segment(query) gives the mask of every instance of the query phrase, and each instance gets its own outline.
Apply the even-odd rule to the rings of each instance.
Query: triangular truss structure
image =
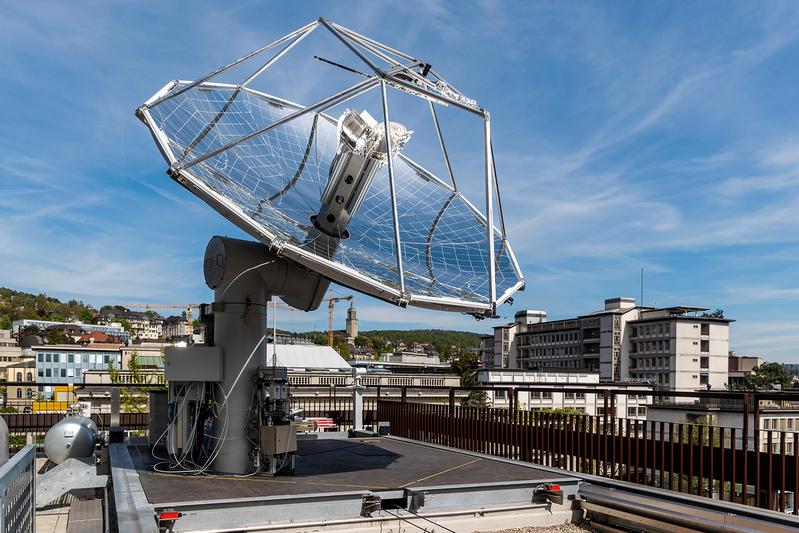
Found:
[[[496,316],[496,308],[525,286],[523,277],[506,237],[488,112],[449,83],[428,63],[325,19],[320,18],[192,82],[171,81],[137,110],[137,115],[150,129],[169,166],[169,174],[247,232],[264,242],[274,251],[340,283],[396,304],[465,312],[480,316]],[[313,203],[302,184],[327,173],[335,146],[335,119],[324,112],[377,88],[381,91],[383,123],[389,126],[388,88],[426,100],[448,176],[444,181],[401,154],[387,158],[384,183],[386,203],[379,204],[379,184],[371,186],[377,191],[363,202],[359,237],[323,252],[318,242],[308,244],[303,232],[307,230],[307,209],[300,204]],[[251,84],[317,29],[328,31],[360,61],[361,70],[333,63],[360,78],[356,84],[311,104],[301,105],[254,90]],[[479,211],[460,192],[436,109],[437,105],[451,107],[476,116],[483,122],[483,158],[485,185],[485,213]],[[238,84],[216,83],[214,78],[267,54],[268,58]],[[422,220],[402,208],[410,197]],[[378,224],[389,211],[391,224]],[[395,256],[391,262],[385,258],[389,251]]]

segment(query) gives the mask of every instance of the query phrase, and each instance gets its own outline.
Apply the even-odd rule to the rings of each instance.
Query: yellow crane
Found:
[[[325,300],[328,302],[328,317],[327,340],[327,345],[333,347],[333,331],[334,309],[335,302],[344,301],[353,301],[353,295],[343,296],[334,296],[332,291]]]

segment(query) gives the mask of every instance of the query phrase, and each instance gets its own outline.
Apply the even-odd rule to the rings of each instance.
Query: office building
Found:
[[[603,382],[639,381],[651,383],[664,390],[725,389],[728,385],[729,319],[704,313],[708,309],[685,306],[654,308],[637,306],[634,299],[618,297],[605,300],[604,309],[576,317],[548,322],[545,313],[520,311],[514,324],[497,326],[491,339],[483,338],[483,364],[484,368],[563,369],[597,372]]]
[[[51,345],[33,346],[32,350],[35,358],[36,380],[44,383],[70,385],[83,382],[83,372],[90,370],[107,370],[112,361],[116,368],[120,368],[121,362],[120,344],[99,344],[95,343],[87,345]],[[53,391],[52,385],[43,385],[39,384],[37,390],[47,398],[51,396]]]

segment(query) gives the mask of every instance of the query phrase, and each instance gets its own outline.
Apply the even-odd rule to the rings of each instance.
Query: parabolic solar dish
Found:
[[[393,303],[495,316],[497,307],[525,285],[505,234],[491,144],[488,113],[441,78],[428,64],[322,18],[194,82],[172,81],[137,110],[170,165],[169,174],[230,220],[279,254],[346,286]],[[252,82],[280,62],[291,62],[290,51],[315,30],[325,30],[354,61],[348,66],[317,56],[318,64],[352,78],[347,88],[307,104],[298,104],[256,88]],[[479,172],[482,201],[475,205],[465,198],[453,161],[459,156],[448,150],[448,140],[435,111],[445,108],[475,117],[482,147],[468,154],[469,166]],[[421,102],[437,136],[435,143],[415,138],[403,108],[392,106],[391,91]],[[438,177],[404,152],[415,142],[439,158],[447,172]],[[256,71],[231,84],[218,81],[219,76],[255,60]],[[359,106],[359,97],[369,94],[382,105],[368,110]]]

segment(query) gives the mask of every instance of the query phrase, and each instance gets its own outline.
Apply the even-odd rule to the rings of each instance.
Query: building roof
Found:
[[[59,344],[39,345],[30,347],[35,351],[115,351],[120,349],[123,345],[119,344],[101,343],[92,343],[87,345],[75,344]]]
[[[351,370],[350,364],[331,347],[314,345],[268,344],[266,350],[268,363],[272,363],[272,358],[275,351],[277,356],[277,366],[282,366],[293,369]]]

